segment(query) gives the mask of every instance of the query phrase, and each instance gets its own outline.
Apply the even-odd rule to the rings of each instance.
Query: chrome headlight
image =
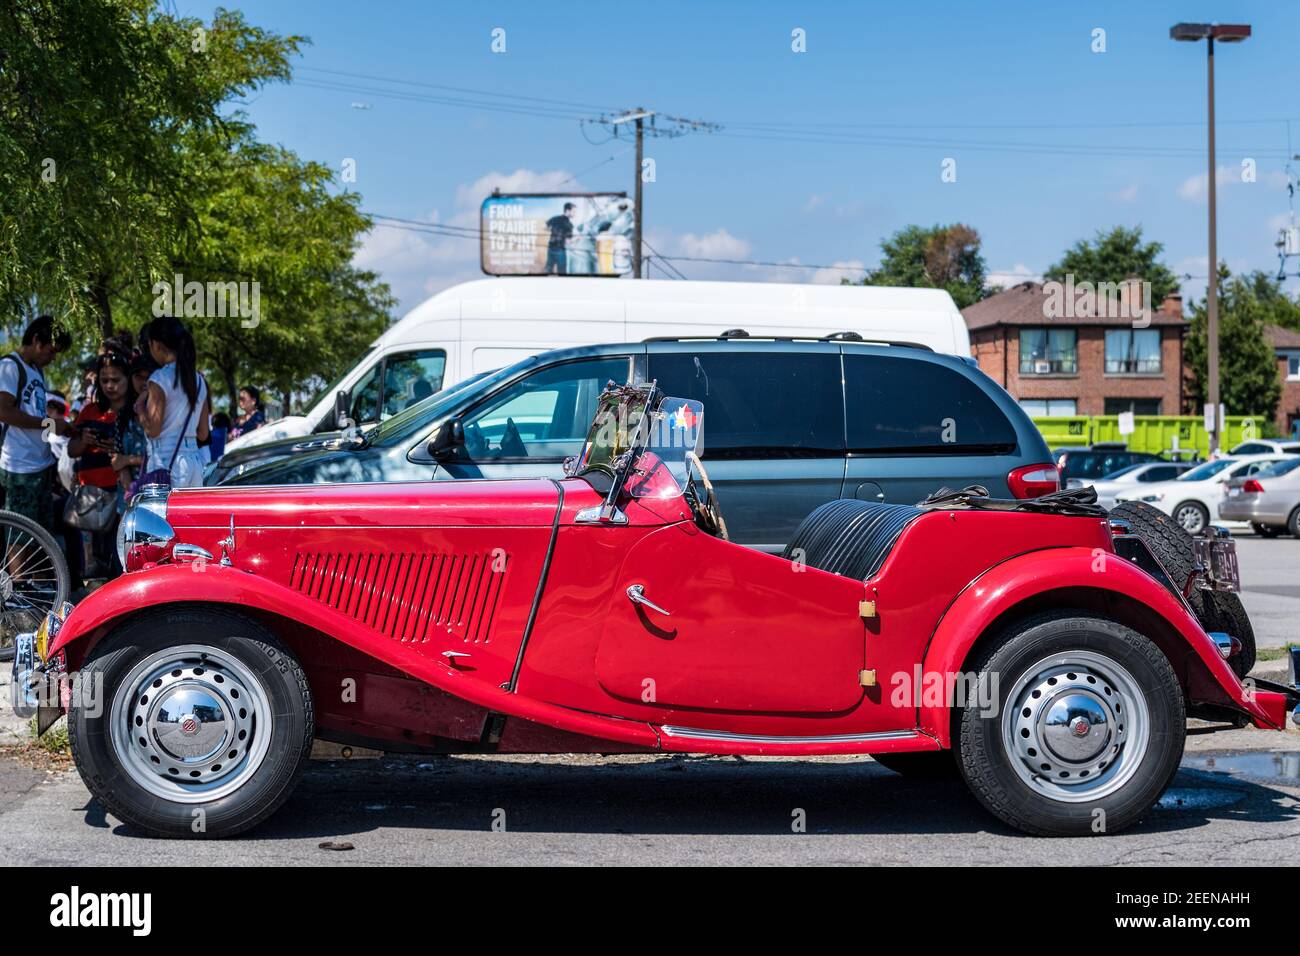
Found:
[[[171,488],[161,485],[145,485],[133,495],[120,522],[117,537],[117,554],[122,567],[126,570],[128,554],[135,545],[150,544],[165,548],[176,536],[166,519],[167,503]]]

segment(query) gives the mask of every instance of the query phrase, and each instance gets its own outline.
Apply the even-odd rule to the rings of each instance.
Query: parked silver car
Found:
[[[1300,457],[1274,463],[1250,477],[1230,479],[1225,485],[1225,493],[1218,507],[1219,515],[1223,520],[1249,521],[1257,534],[1266,537],[1273,537],[1286,532],[1300,538]]]

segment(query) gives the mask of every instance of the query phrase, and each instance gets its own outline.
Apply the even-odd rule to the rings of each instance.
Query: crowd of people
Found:
[[[25,516],[52,533],[64,549],[75,590],[84,580],[113,578],[122,572],[115,548],[117,525],[130,497],[147,483],[182,488],[201,485],[207,465],[222,455],[227,438],[251,431],[266,423],[258,389],[249,385],[240,390],[234,418],[223,412],[214,413],[207,381],[198,369],[194,338],[180,319],[162,316],[144,325],[137,337],[126,331],[102,340],[71,401],[46,385],[44,370],[61,354],[73,348],[72,338],[47,315],[35,319],[25,328],[18,348],[0,357],[0,484],[4,508]]]

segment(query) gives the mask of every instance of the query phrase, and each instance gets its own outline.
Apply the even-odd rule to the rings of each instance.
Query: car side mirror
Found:
[[[427,448],[429,455],[436,460],[441,461],[449,460],[457,455],[458,451],[465,443],[465,437],[462,422],[457,418],[452,418],[441,423],[428,441]]]

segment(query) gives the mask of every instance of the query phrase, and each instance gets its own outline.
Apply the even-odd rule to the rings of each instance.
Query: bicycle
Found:
[[[0,546],[0,661],[12,660],[16,635],[36,630],[46,614],[59,608],[69,598],[71,579],[69,568],[61,547],[51,534],[31,519],[8,510],[0,510],[0,529],[3,533],[3,542]]]

